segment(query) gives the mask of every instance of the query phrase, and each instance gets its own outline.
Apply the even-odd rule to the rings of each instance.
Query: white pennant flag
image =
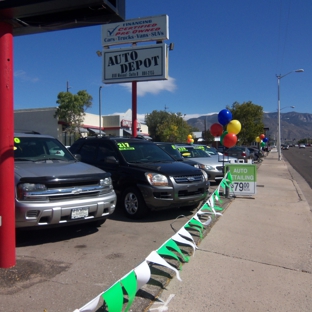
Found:
[[[152,251],[148,257],[146,258],[146,262],[147,261],[161,265],[162,265],[175,271],[176,275],[178,280],[182,281],[179,274],[178,270],[165,261],[156,251]]]
[[[137,290],[142,288],[149,280],[151,276],[151,272],[148,263],[145,261],[144,260],[141,264],[134,269],[137,279]]]

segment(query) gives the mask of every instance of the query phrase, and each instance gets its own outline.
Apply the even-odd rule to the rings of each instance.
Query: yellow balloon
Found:
[[[188,139],[192,139],[192,135],[189,134],[187,137]]]
[[[261,142],[261,138],[259,136],[257,137],[256,138],[256,142],[259,142],[257,143]]]
[[[241,131],[241,123],[237,120],[231,120],[227,125],[227,129],[228,133],[232,133],[237,134]]]

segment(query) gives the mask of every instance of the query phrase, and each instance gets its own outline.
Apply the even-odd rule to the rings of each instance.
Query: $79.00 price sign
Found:
[[[225,166],[225,172],[230,171],[233,181],[229,190],[229,194],[236,195],[249,195],[256,194],[256,165],[248,164],[229,164]]]

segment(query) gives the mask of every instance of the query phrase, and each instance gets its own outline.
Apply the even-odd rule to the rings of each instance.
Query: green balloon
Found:
[[[224,131],[220,137],[220,141],[223,146],[223,140],[225,135],[228,134],[228,131]]]

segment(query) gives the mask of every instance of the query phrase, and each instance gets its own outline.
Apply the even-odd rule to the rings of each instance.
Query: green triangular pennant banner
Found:
[[[125,312],[129,311],[135,297],[135,296],[137,289],[137,284],[136,275],[133,269],[123,280],[122,278],[121,282],[126,291],[128,295],[128,303],[125,310],[123,311]]]
[[[121,285],[119,281],[115,284],[105,292],[102,295],[103,299],[105,302],[107,306],[109,312],[122,312],[123,304],[123,293]]]

